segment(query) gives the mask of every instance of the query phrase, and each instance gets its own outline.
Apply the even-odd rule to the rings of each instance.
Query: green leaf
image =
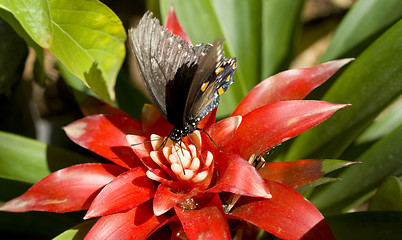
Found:
[[[219,108],[220,116],[226,116],[230,114],[242,99],[255,85],[261,81],[260,72],[260,63],[261,23],[257,17],[261,15],[261,1],[257,0],[251,0],[247,1],[239,0],[229,0],[225,1],[215,0],[211,1],[225,39],[229,56],[236,57],[238,67],[235,74],[235,83],[230,88],[230,94],[226,93],[222,96],[222,106]]]
[[[327,217],[326,220],[330,226],[334,234],[336,239],[348,240],[365,239],[376,239],[396,240],[401,238],[402,234],[402,212],[393,211],[389,212],[357,212]]]
[[[283,68],[288,65],[294,44],[295,39],[295,33],[296,33],[300,23],[300,15],[304,5],[304,1],[284,0],[262,0],[262,35],[261,44],[262,48],[261,61],[262,66],[261,71],[262,80],[276,73],[280,70],[284,70]]]
[[[0,131],[0,178],[2,178],[29,183],[35,183],[48,175],[53,171],[79,163],[92,162],[92,160],[69,151],[34,140],[16,135]]]
[[[327,185],[318,191],[314,192],[310,199],[313,204],[324,214],[335,213],[339,213],[348,209],[354,201],[358,200],[363,196],[376,188],[389,176],[397,176],[402,174],[402,148],[399,146],[402,141],[402,126],[376,143],[357,159],[362,164],[345,169],[338,177],[342,179],[342,181]]]
[[[120,69],[123,60],[125,56],[125,49],[124,44],[125,38],[125,31],[119,19],[111,10],[101,3],[95,0],[79,1],[81,0],[51,0],[49,4],[53,27],[53,43],[50,49],[56,56],[67,68],[71,72],[79,78],[104,100],[110,103],[114,98],[114,92],[113,90],[117,74]]]
[[[402,66],[399,62],[402,55],[402,19],[385,33],[365,51],[345,70],[330,89],[324,96],[323,100],[336,103],[350,103],[352,106],[339,111],[329,119],[323,123],[304,133],[297,138],[289,150],[286,157],[287,160],[300,159],[308,157],[317,158],[337,158],[375,118],[382,111],[393,101],[399,97],[402,91]]]
[[[353,165],[359,164],[359,162],[345,161],[343,160],[327,159],[322,162],[322,170],[320,170],[326,174],[336,170],[339,169]]]
[[[49,6],[47,0],[38,0],[34,1],[28,0],[0,0],[0,7],[1,7],[11,12],[20,23],[25,30],[32,38],[36,42],[41,46],[45,48],[49,48],[52,44],[52,35],[53,37],[51,18],[49,11]]]
[[[375,141],[385,136],[400,126],[402,122],[402,100],[399,100],[386,109],[375,121],[372,125],[364,131],[364,133],[359,136],[356,140],[356,144],[363,144],[369,142]]]
[[[397,21],[402,17],[402,1],[398,0],[361,0],[356,2],[350,11],[346,15],[337,29],[326,51],[321,58],[320,62],[323,62],[339,58],[350,57],[355,57],[376,38],[383,33],[386,29]]]
[[[115,84],[116,78],[125,56],[125,48],[124,44],[126,36],[125,31],[119,18],[108,8],[103,4],[96,0],[65,0],[33,1],[36,3],[28,6],[28,1],[22,1],[27,4],[13,4],[18,1],[5,0],[0,6],[14,14],[14,15],[29,35],[39,44],[47,48],[65,65],[68,70],[79,78],[105,101],[111,103],[115,98],[113,89]],[[41,34],[47,35],[40,29],[50,29],[50,36],[53,38],[45,44],[41,40],[36,37],[37,31]],[[37,19],[41,20],[39,22],[40,28],[36,25]],[[52,24],[47,28],[47,19]],[[45,18],[50,12],[49,19]]]
[[[68,230],[62,233],[53,239],[54,240],[69,240],[80,239],[84,239],[85,235],[88,233],[92,226],[96,223],[97,219],[91,219],[79,224]]]
[[[329,159],[323,159],[321,165],[321,171],[324,175],[325,174],[332,172],[338,169],[339,169],[353,165],[358,164],[358,162],[345,161],[341,160]],[[312,182],[297,188],[297,191],[305,195],[314,188],[321,185],[328,183],[337,181],[342,180],[338,178],[326,177],[322,177]]]
[[[307,184],[296,188],[297,191],[302,194],[306,197],[308,197],[307,195],[311,194],[309,193],[316,187],[325,184],[342,180],[343,179],[337,178],[326,177],[322,177],[312,182]]]
[[[71,87],[76,90],[80,92],[82,92],[92,96],[96,97],[96,94],[89,88],[76,76],[70,72],[62,62],[58,61],[56,63],[61,75],[62,76],[64,81]]]
[[[394,211],[402,211],[402,183],[400,179],[396,177],[390,177],[385,180],[371,200],[369,206],[368,210]]]

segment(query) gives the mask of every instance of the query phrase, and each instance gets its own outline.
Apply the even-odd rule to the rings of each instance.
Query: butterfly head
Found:
[[[168,137],[170,139],[174,142],[180,142],[182,139],[183,138],[194,132],[194,131],[198,129],[197,127],[198,123],[201,120],[198,118],[194,119],[191,119],[185,122],[183,128],[176,128],[176,127],[172,129]]]

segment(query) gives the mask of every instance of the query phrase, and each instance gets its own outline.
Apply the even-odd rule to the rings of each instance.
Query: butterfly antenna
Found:
[[[169,138],[170,137],[166,137],[165,139],[164,137],[162,144],[158,147],[157,151],[158,151],[163,147],[165,146]],[[160,138],[159,140],[161,140]]]
[[[200,150],[196,144],[195,143],[190,136],[191,135],[187,135],[187,136],[196,148],[198,153],[201,157],[201,159],[203,163],[204,165],[205,163],[205,162]]]
[[[143,142],[130,144],[130,146],[134,147],[135,146],[147,143],[154,141],[158,141],[163,139],[162,138],[160,139],[154,139],[146,141]]]
[[[204,132],[214,144],[224,152],[226,152],[223,148],[218,145],[212,138],[204,129],[198,128],[196,129],[199,130],[200,130]]]

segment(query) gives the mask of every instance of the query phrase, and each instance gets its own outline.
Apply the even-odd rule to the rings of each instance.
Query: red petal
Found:
[[[232,114],[232,116],[237,115],[244,115],[262,106],[280,101],[291,100],[300,100],[302,99],[315,88],[324,82],[343,66],[353,60],[351,59],[342,59],[328,62],[320,65],[309,68],[288,70],[277,74],[265,80],[252,89],[241,102]]]
[[[223,146],[227,144],[233,136],[236,130],[239,126],[242,120],[242,116],[236,116],[232,117],[226,118],[212,125],[212,126],[207,129],[207,133],[211,136],[212,140],[219,146]],[[216,146],[206,134],[202,134],[204,144],[208,144],[213,147],[217,147]]]
[[[174,34],[179,36],[189,44],[191,45],[191,42],[188,36],[184,30],[181,26],[176,16],[176,14],[173,5],[171,5],[169,9],[165,24],[165,28],[169,28],[167,29]]]
[[[188,193],[184,194],[175,193],[170,190],[168,186],[164,184],[160,184],[155,194],[153,201],[153,206],[154,214],[158,216],[163,214],[170,210],[172,208],[184,198],[189,198],[196,195],[201,191],[197,189],[195,189]]]
[[[173,127],[163,116],[159,111],[154,105],[146,104],[145,104],[142,111],[141,116],[142,131],[144,132],[143,136],[148,137],[152,134],[156,134],[163,137],[168,135],[172,129]]]
[[[278,162],[266,163],[266,165],[258,171],[263,179],[269,180],[281,183],[289,187],[294,188],[304,185],[308,183],[312,182],[321,177],[326,173],[322,171],[322,160],[318,159],[312,159],[308,160],[303,160],[288,162]]]
[[[217,170],[219,174],[219,178],[217,182],[213,187],[208,190],[208,192],[218,193],[223,192],[231,192],[236,194],[257,197],[263,197],[267,198],[271,197],[269,191],[264,182],[255,169],[255,168],[242,158],[237,155],[222,152],[214,154],[215,161],[217,164]]]
[[[104,187],[94,200],[91,205],[84,219],[105,215],[134,208],[152,198],[155,192],[157,186],[156,182],[151,180],[146,177],[146,167],[136,167],[120,175]]]
[[[143,165],[141,163],[132,151],[126,139],[126,134],[142,134],[139,122],[129,117],[97,115],[93,115],[88,117],[75,121],[64,128],[68,137],[76,143],[108,159],[121,166],[129,168]]]
[[[132,150],[135,154],[142,162],[146,167],[150,169],[154,169],[159,168],[157,164],[154,162],[150,156],[150,152],[153,151],[152,145],[149,143],[145,137],[134,135],[127,135],[126,137],[127,141],[131,146]]]
[[[199,209],[193,210],[185,210],[180,208],[176,206],[174,209],[181,222],[185,232],[189,240],[204,239],[230,239],[230,234],[228,224],[226,219],[223,213],[222,204],[219,199],[218,195],[215,195],[209,203]]]
[[[160,184],[155,194],[155,196],[153,200],[153,208],[154,214],[158,216],[163,214],[170,210],[172,208],[182,199],[188,195],[186,194],[178,194],[171,192],[167,186],[163,184]]]
[[[284,185],[275,182],[267,181],[267,184],[271,192],[273,197],[269,199],[241,197],[229,214],[230,215],[249,222],[283,239],[335,239],[328,225],[319,211],[298,192]]]
[[[55,172],[46,177],[34,185],[25,193],[19,197],[7,202],[0,207],[0,210],[13,212],[40,211],[46,211],[62,213],[87,209],[102,187],[111,181],[117,176],[127,169],[113,164],[88,164],[90,163],[72,166]]]
[[[336,104],[320,101],[285,101],[267,105],[257,109],[243,116],[243,119],[234,136],[226,146],[222,146],[226,151],[238,154],[247,160],[253,154],[257,154],[270,149],[276,145],[296,136],[301,133],[329,118],[334,112],[348,105],[340,104]]]
[[[125,239],[129,239],[144,240],[157,228],[161,226],[161,223],[168,219],[166,215],[156,217],[158,216],[153,215],[152,208],[152,201],[149,201],[127,212],[113,214],[102,217],[97,221],[86,236],[85,240],[95,239],[93,240],[105,239],[112,240],[117,239],[121,240]]]

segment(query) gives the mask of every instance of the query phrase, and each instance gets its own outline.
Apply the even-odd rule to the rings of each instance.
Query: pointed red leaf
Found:
[[[142,134],[139,122],[132,118],[128,117],[99,115],[93,115],[76,121],[68,125],[64,129],[69,138],[77,144],[90,150],[112,161],[117,164],[127,168],[141,166],[142,164],[132,151],[126,139],[126,134]]]
[[[286,186],[276,182],[266,181],[273,197],[269,199],[241,197],[229,214],[230,216],[247,221],[283,239],[311,239],[315,240],[322,239],[335,239],[328,225],[319,211],[298,192]]]
[[[227,144],[233,136],[236,130],[240,124],[242,120],[242,116],[235,116],[227,118],[226,118],[214,124],[210,127],[207,129],[207,133],[212,137],[210,138],[205,134],[202,135],[204,143],[209,145],[215,149],[217,143],[218,146],[223,146]],[[211,140],[213,140],[216,144],[214,144]]]
[[[186,210],[175,206],[175,211],[178,217],[181,222],[185,232],[189,240],[208,239],[231,239],[230,236],[229,227],[226,219],[223,213],[222,204],[219,199],[217,193],[206,205],[194,210]]]
[[[173,4],[172,4],[169,9],[165,24],[165,28],[168,28],[169,32],[171,32],[174,34],[179,36],[189,44],[191,45],[191,42],[188,36],[180,24],[177,18],[174,8]]]
[[[169,187],[164,184],[160,184],[157,189],[153,200],[153,204],[154,214],[158,216],[163,214],[165,213],[171,209],[184,198],[189,198],[201,192],[197,189],[195,189],[189,193],[184,194],[176,193],[172,192],[169,188]]]
[[[113,164],[91,164],[89,163],[72,166],[55,172],[46,177],[34,185],[26,192],[21,196],[7,202],[0,207],[1,211],[19,212],[34,211],[46,211],[62,213],[87,209],[102,187],[111,181],[117,176],[127,169]]]
[[[213,187],[208,190],[208,192],[218,193],[223,192],[231,192],[236,194],[257,197],[263,197],[267,198],[271,197],[269,190],[266,186],[263,180],[257,172],[254,167],[250,165],[247,161],[237,155],[226,153],[224,152],[214,153],[214,158],[217,164],[217,170],[219,174],[219,178],[217,182]]]
[[[247,160],[253,154],[260,153],[270,149],[276,145],[296,136],[301,133],[329,118],[333,113],[348,105],[340,104],[336,104],[320,101],[284,101],[264,106],[244,115],[241,123],[230,142],[223,147],[226,151],[238,154]]]
[[[104,187],[93,201],[84,219],[101,216],[134,208],[152,198],[155,192],[157,186],[156,182],[149,179],[146,175],[146,167],[136,167],[120,175]]]
[[[163,222],[169,218],[165,215],[157,217],[152,213],[152,201],[149,201],[127,212],[117,213],[102,217],[97,221],[86,236],[84,240],[94,240],[105,239],[112,240],[116,239],[121,240],[125,239],[144,240],[157,228],[160,227]]]
[[[328,62],[320,65],[309,68],[288,70],[277,74],[263,81],[251,90],[243,99],[232,114],[232,116],[238,115],[242,116],[256,109],[265,105],[281,101],[294,100],[301,100],[311,92],[315,88],[320,85],[328,79],[343,66],[354,59],[343,59]]]
[[[289,162],[276,162],[266,163],[266,165],[258,171],[263,179],[269,180],[281,183],[288,186],[292,188],[296,188],[304,185],[314,181],[328,173],[341,168],[357,164],[360,162],[355,162],[339,160],[331,159],[309,159],[307,160],[301,160]]]
[[[153,149],[152,146],[150,142],[147,142],[147,139],[144,137],[136,135],[127,135],[126,138],[127,142],[132,146],[130,146],[132,150],[135,154],[147,168],[152,169],[156,169],[160,167],[154,162],[150,156],[150,152],[154,150]]]
[[[184,198],[187,194],[176,194],[170,191],[168,187],[164,184],[160,184],[155,194],[153,201],[153,208],[154,214],[158,216],[163,214],[165,213],[175,206],[180,200]]]
[[[311,159],[309,160],[303,160],[288,162],[276,162],[266,163],[265,166],[258,171],[262,178],[265,179],[281,183],[289,187],[294,188],[301,186],[316,180],[321,177],[326,173],[322,171],[322,159]]]

